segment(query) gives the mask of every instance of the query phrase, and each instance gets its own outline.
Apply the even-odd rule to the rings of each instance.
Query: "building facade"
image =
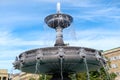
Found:
[[[40,76],[36,74],[32,74],[23,72],[21,73],[15,74],[12,76],[12,80],[32,80],[32,78],[36,79],[37,80],[39,77]]]
[[[0,80],[8,80],[8,73],[7,69],[0,69]]]
[[[109,50],[105,51],[104,54],[108,59],[110,63],[110,67],[109,72],[111,72],[109,73],[114,72],[117,76],[116,80],[120,80],[120,47],[117,48],[116,48]]]

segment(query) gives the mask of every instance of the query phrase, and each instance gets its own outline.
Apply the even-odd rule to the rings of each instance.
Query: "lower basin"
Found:
[[[62,68],[62,72],[65,73],[67,73],[72,74],[70,73],[85,72],[86,70],[84,60],[85,57],[86,59],[89,70],[90,71],[94,71],[102,67],[101,63],[100,65],[100,60],[98,59],[96,55],[99,55],[101,57],[101,61],[104,62],[104,59],[103,59],[100,51],[94,49],[82,47],[63,46],[55,46],[57,47],[52,47],[40,48],[31,50],[21,53],[14,63],[13,64],[15,68],[20,70],[24,72],[33,73],[40,73],[51,74],[60,73]]]

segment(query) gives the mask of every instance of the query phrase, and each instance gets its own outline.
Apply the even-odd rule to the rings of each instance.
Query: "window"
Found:
[[[115,58],[114,57],[110,57],[110,61],[115,60]]]
[[[111,64],[111,68],[117,68],[117,64]]]
[[[120,56],[118,56],[118,59],[120,59]]]
[[[120,59],[120,56],[115,56],[108,58],[111,60],[109,61],[116,60]]]
[[[115,72],[115,73],[118,77],[120,74],[120,72]]]
[[[3,77],[3,80],[7,80],[6,77]]]

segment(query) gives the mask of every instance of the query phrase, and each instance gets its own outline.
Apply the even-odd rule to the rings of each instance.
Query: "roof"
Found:
[[[113,53],[113,52],[120,51],[120,47],[116,47],[118,48],[112,48],[114,49],[107,50],[102,53],[106,54]]]
[[[6,69],[0,69],[0,73],[8,73],[8,70]]]

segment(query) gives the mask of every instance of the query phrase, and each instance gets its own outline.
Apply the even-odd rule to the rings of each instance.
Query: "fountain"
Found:
[[[86,72],[88,80],[89,80],[89,71],[94,71],[99,69],[103,66],[101,63],[105,64],[105,61],[102,55],[101,56],[101,51],[94,49],[82,47],[70,46],[65,45],[63,39],[63,35],[62,33],[63,29],[69,27],[72,22],[73,22],[73,18],[70,15],[66,14],[62,14],[60,11],[60,3],[57,3],[57,13],[55,14],[50,15],[45,18],[45,23],[51,28],[55,29],[57,34],[56,35],[56,41],[54,47],[48,47],[35,49],[27,51],[24,52],[19,55],[19,58],[18,56],[13,64],[16,70],[17,69],[18,69],[24,72],[30,73],[43,74],[53,75],[52,79],[50,80],[72,80],[67,76],[70,74],[72,74],[80,72]]]

